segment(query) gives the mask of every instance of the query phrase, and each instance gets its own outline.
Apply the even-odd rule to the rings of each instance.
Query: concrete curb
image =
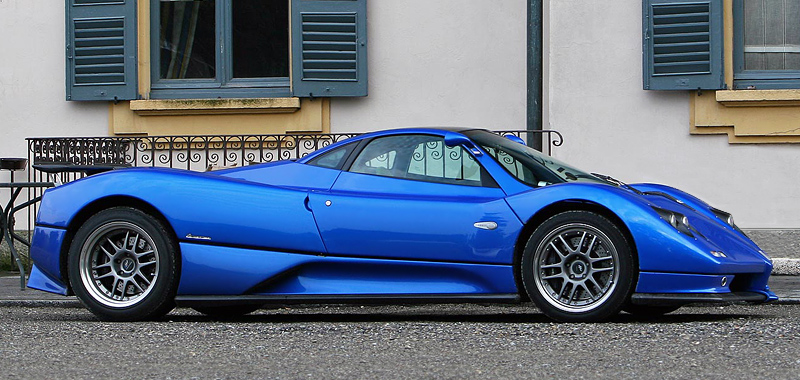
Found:
[[[777,258],[773,259],[773,266],[774,264],[772,275],[785,276],[796,276],[800,275],[800,259],[788,258]]]

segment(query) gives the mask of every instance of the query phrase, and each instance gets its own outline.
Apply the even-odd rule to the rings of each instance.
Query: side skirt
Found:
[[[631,298],[631,303],[638,305],[667,306],[675,306],[693,303],[727,303],[742,302],[761,303],[767,301],[768,297],[764,294],[753,292],[732,292],[730,293],[683,294],[677,293],[634,293]]]
[[[175,300],[177,305],[181,307],[214,306],[247,305],[263,305],[272,304],[276,305],[295,304],[413,304],[436,303],[520,303],[520,296],[516,294],[429,294],[425,295],[415,294],[408,295],[398,294],[388,295],[247,295],[237,296],[199,295],[177,296]]]

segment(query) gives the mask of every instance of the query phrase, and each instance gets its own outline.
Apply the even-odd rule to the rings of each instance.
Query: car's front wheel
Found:
[[[178,281],[177,264],[177,249],[165,227],[159,220],[139,210],[126,207],[117,207],[102,211],[89,218],[76,233],[71,245],[68,260],[68,272],[72,289],[81,302],[101,320],[124,321],[146,320],[160,317],[172,310]]]
[[[626,238],[616,225],[605,217],[596,213],[585,211],[566,211],[549,218],[536,229],[530,237],[524,249],[521,265],[521,278],[527,294],[542,312],[552,319],[567,322],[589,322],[602,321],[618,313],[626,303],[633,289],[636,271],[633,253]]]

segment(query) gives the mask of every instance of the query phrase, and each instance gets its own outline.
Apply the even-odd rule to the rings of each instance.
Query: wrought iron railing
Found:
[[[232,135],[182,136],[90,137],[56,137],[28,138],[28,160],[30,165],[52,163],[65,163],[79,165],[116,165],[170,167],[198,171],[203,171],[218,167],[242,166],[251,164],[301,158],[314,151],[334,143],[359,135],[359,133],[335,133],[331,134]],[[502,135],[514,135],[526,141],[541,139],[544,153],[551,154],[553,148],[563,144],[563,137],[559,132],[550,130],[536,131],[505,130],[495,132]],[[67,182],[83,177],[83,173],[63,173],[52,179],[61,182]],[[46,174],[28,168],[28,181],[40,181],[48,179]]]

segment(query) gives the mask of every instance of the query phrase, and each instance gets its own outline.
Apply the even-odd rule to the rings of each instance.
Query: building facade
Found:
[[[661,182],[681,188],[735,215],[740,226],[792,246],[800,224],[800,181],[793,168],[800,158],[800,20],[797,1],[729,0],[614,2],[591,0],[354,0],[185,0],[67,0],[65,5],[46,0],[0,0],[1,49],[0,70],[0,156],[27,156],[26,137],[69,136],[260,134],[303,132],[359,132],[408,126],[452,125],[499,129],[538,127],[560,131],[566,140],[553,154],[583,169],[612,175],[627,182]],[[527,86],[541,76],[541,98],[530,100]],[[527,26],[541,6],[541,25]],[[527,53],[542,50],[541,66]]]

